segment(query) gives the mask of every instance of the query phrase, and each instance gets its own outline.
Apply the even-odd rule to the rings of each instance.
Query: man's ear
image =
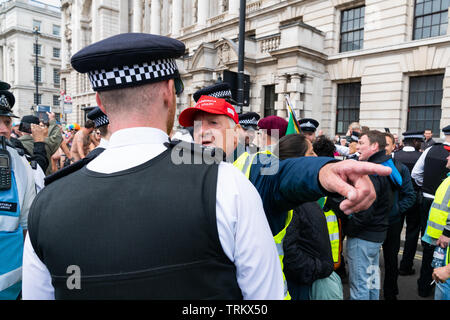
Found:
[[[167,106],[168,103],[171,103],[175,94],[175,87],[174,80],[172,79],[170,79],[165,82],[164,86],[166,90],[163,90],[163,100]]]
[[[96,92],[96,100],[97,104],[103,113],[107,114],[105,109],[103,105],[98,92]]]

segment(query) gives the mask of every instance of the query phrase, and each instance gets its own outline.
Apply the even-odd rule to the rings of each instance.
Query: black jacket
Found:
[[[317,202],[307,202],[294,209],[294,215],[285,235],[283,249],[284,247],[284,272],[288,283],[288,287],[291,288],[292,284],[303,285],[311,285],[315,280],[328,277],[332,272],[334,267],[326,218],[322,210]]]
[[[347,217],[347,221],[344,225],[344,232],[347,236],[380,243],[384,241],[389,224],[389,216],[394,200],[394,188],[389,178],[391,177],[374,175],[370,175],[369,177],[373,183],[377,198],[371,206],[366,210],[353,214]],[[382,164],[391,158],[387,156],[384,150],[383,150],[369,157],[368,162]]]

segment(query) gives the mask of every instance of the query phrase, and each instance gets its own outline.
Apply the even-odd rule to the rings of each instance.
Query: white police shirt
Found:
[[[425,159],[432,146],[430,146],[423,152],[417,161],[411,173],[411,177],[415,180],[416,184],[421,187],[423,184],[424,175]],[[427,192],[422,192],[423,196],[430,199],[434,199],[434,195],[426,193]],[[449,146],[450,146],[450,142],[445,142],[442,144]]]
[[[219,238],[224,251],[227,256],[236,266],[237,280],[243,295],[244,299],[284,299],[284,289],[283,278],[279,258],[269,226],[265,216],[261,199],[256,189],[245,177],[241,172],[228,163],[220,163],[218,170],[216,212]],[[87,168],[92,171],[107,174],[121,171],[135,167],[152,159],[168,149],[162,144],[168,141],[168,136],[163,131],[152,128],[130,128],[118,131],[111,136],[107,149],[94,160],[88,164]],[[51,284],[51,278],[47,268],[37,257],[27,236],[24,249],[22,299],[54,299],[54,290]]]

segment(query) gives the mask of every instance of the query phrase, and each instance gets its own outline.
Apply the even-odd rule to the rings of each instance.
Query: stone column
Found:
[[[129,8],[128,1],[119,1],[120,5],[119,12],[119,27],[120,33],[125,33],[129,32]]]
[[[133,32],[142,32],[142,18],[143,14],[142,9],[142,1],[140,0],[133,0]]]
[[[177,36],[181,34],[182,22],[183,15],[182,8],[182,0],[173,0],[172,7],[172,36]]]
[[[144,5],[144,21],[143,32],[146,33],[150,33],[151,31],[151,0],[145,0]]]
[[[239,15],[240,4],[240,0],[229,0],[229,4],[228,13],[231,15]]]
[[[98,10],[99,1],[97,0],[92,0],[91,9],[91,29],[92,27],[91,36],[91,42],[94,43],[100,40],[101,40],[100,33],[96,31],[100,29],[99,28]]]
[[[200,26],[204,26],[207,24],[207,20],[209,16],[209,7],[210,3],[209,0],[198,0],[198,17],[197,24]]]
[[[287,86],[287,76],[284,74],[280,74],[282,75],[278,75],[278,83],[275,88],[275,93],[278,94],[278,99],[275,103],[275,109],[277,113],[277,116],[284,118],[288,117],[287,116],[286,106],[285,101],[285,97]]]
[[[161,28],[160,23],[161,25],[161,5],[160,0],[151,0],[151,33],[154,34],[160,34]]]

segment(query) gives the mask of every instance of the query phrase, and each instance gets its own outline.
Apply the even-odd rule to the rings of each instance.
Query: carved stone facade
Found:
[[[320,128],[331,137],[337,130],[338,85],[352,82],[361,82],[359,113],[360,123],[374,129],[390,128],[393,133],[401,133],[408,128],[409,79],[414,76],[438,74],[444,74],[440,128],[450,123],[450,33],[420,40],[412,40],[415,0],[384,1],[366,0],[248,0],[247,5],[245,55],[245,74],[250,75],[250,105],[243,111],[255,111],[265,116],[264,111],[270,106],[279,116],[288,117],[283,96],[289,96],[298,117],[313,117],[321,123]],[[123,32],[149,32],[174,37],[186,43],[186,54],[178,63],[185,85],[185,92],[178,99],[178,113],[187,107],[193,105],[192,96],[197,89],[214,83],[223,77],[223,70],[237,72],[238,58],[239,0],[172,0],[168,1],[150,0],[63,0],[63,57],[69,57],[84,46],[88,40],[95,41]],[[340,53],[341,15],[344,10],[360,7],[365,7],[364,36],[362,49]],[[95,105],[94,93],[86,85],[86,76],[77,74],[70,67],[69,60],[65,58],[63,62],[63,77],[74,102],[74,112],[69,115],[71,121],[83,122],[84,115],[79,108]],[[267,107],[267,88],[274,88],[275,104]]]
[[[60,93],[59,71],[61,67],[60,46],[61,13],[59,8],[23,0],[13,0],[0,3],[0,80],[5,81],[11,84],[11,88],[16,100],[13,110],[15,114],[21,117],[32,113],[32,108],[36,111],[35,97],[36,85],[33,71],[36,63],[35,48],[35,36],[33,32],[33,27],[39,25],[41,30],[38,39],[38,63],[40,78],[38,85],[38,91],[41,105],[50,106],[54,112],[59,113],[60,109],[59,103]]]

